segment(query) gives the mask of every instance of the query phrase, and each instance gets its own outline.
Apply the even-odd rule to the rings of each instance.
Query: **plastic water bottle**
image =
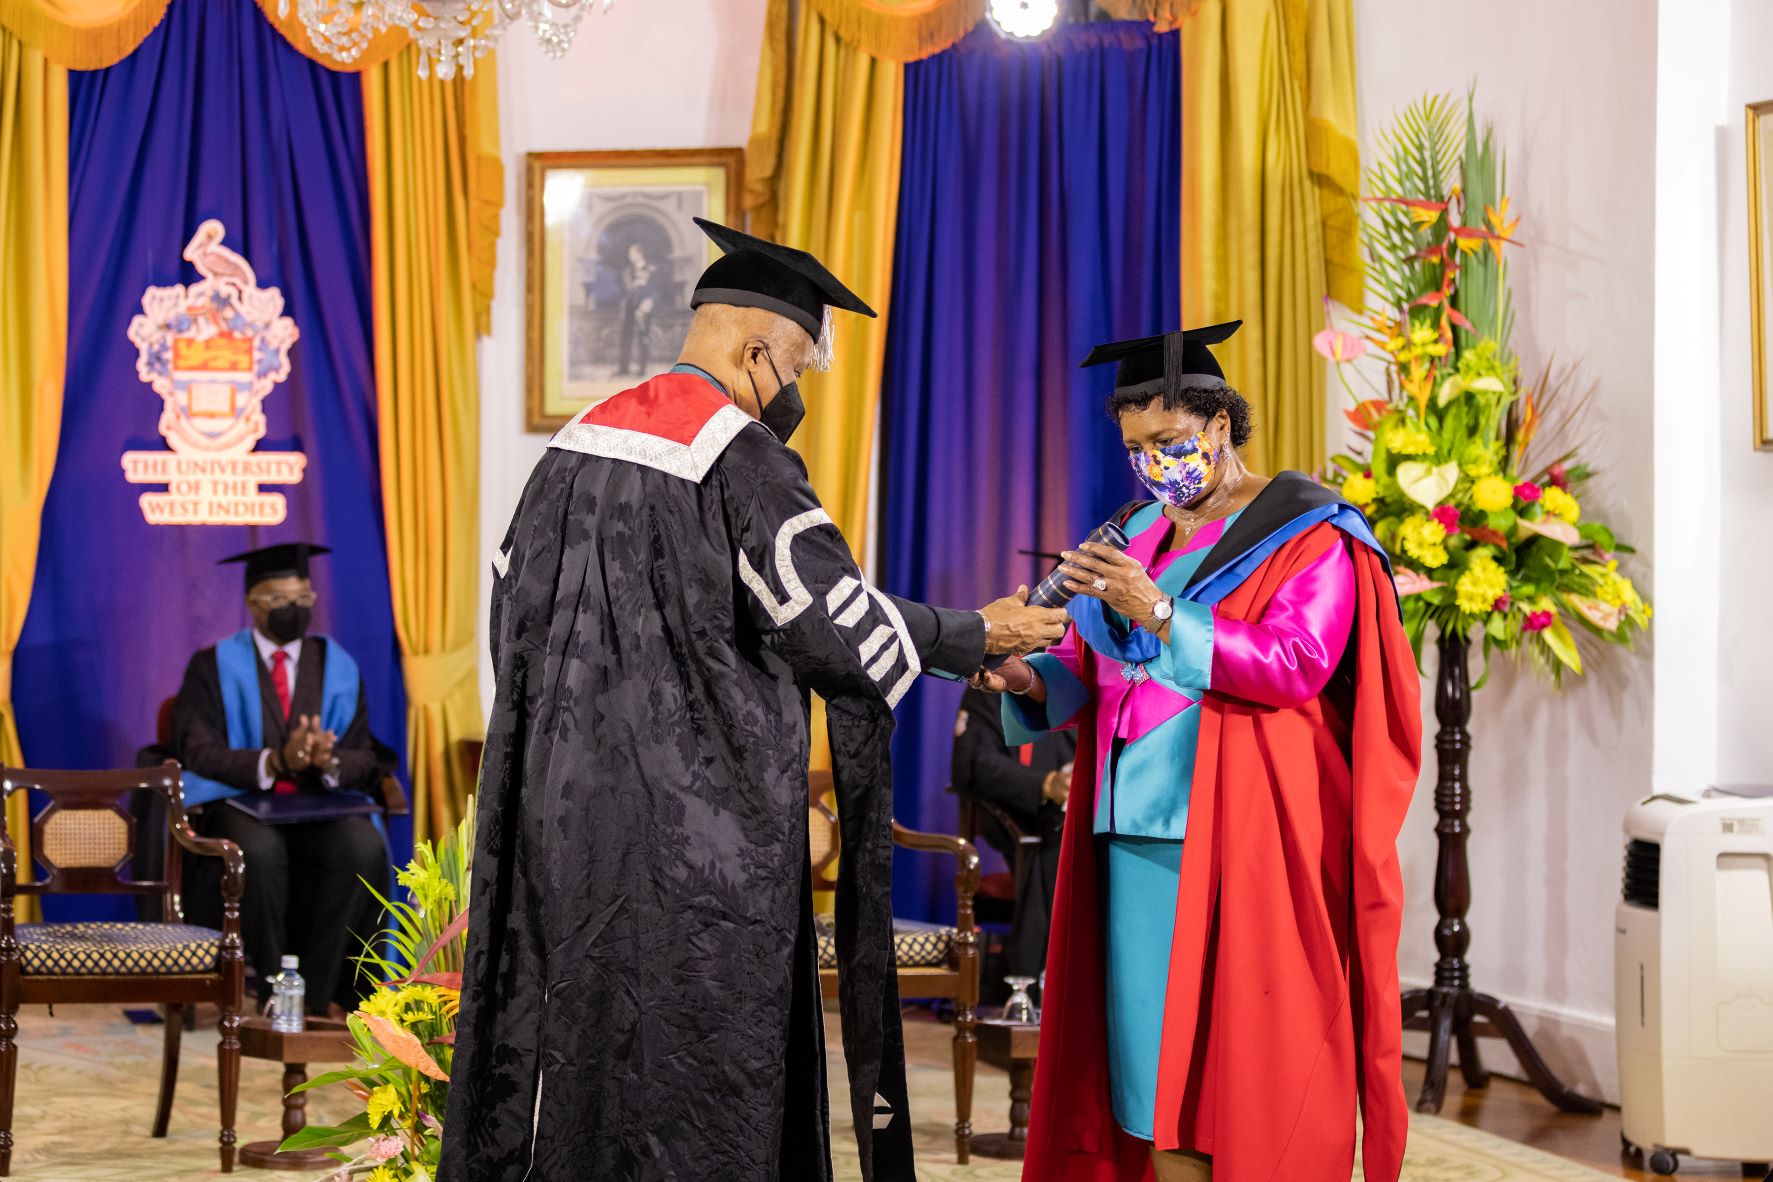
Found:
[[[305,1029],[305,983],[298,971],[299,957],[285,954],[281,959],[281,971],[271,979],[273,993],[270,1006],[272,1030],[285,1033],[299,1033]]]

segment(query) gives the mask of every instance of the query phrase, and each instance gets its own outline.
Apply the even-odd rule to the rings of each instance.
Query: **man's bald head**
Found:
[[[785,384],[796,381],[813,362],[816,342],[801,326],[785,317],[761,308],[709,303],[696,309],[679,361],[704,370],[720,382],[737,405],[756,418]]]

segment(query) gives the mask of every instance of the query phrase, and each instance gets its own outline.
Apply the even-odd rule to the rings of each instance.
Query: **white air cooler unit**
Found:
[[[1624,1140],[1647,1156],[1653,1173],[1668,1174],[1677,1169],[1679,1155],[1760,1163],[1773,1160],[1773,802],[1764,789],[1712,790],[1698,800],[1659,795],[1641,802],[1627,814],[1623,897],[1616,910],[1616,1025]]]

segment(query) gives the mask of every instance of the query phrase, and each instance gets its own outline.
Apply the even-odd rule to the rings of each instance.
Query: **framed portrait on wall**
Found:
[[[743,150],[735,148],[531,153],[526,157],[527,430],[552,432],[587,407],[669,367],[680,353],[692,314],[689,303],[696,277],[720,252],[693,223],[694,216],[740,226]]]
[[[1747,105],[1746,113],[1751,352],[1752,359],[1753,441],[1757,450],[1773,450],[1773,406],[1770,402],[1768,365],[1773,324],[1769,319],[1769,298],[1773,293],[1773,217],[1773,174],[1773,99]]]

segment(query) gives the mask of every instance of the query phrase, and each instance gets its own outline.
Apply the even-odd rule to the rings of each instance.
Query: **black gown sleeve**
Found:
[[[827,700],[846,696],[883,700],[888,707],[895,706],[919,673],[937,670],[951,674],[976,669],[983,655],[983,621],[977,614],[930,607],[889,597],[866,582],[842,536],[803,477],[784,473],[755,485],[738,506],[730,523],[737,544],[736,573],[746,590],[745,603],[767,646],[792,668],[798,680]]]
[[[889,595],[899,608],[926,671],[955,678],[966,678],[981,667],[985,655],[985,622],[978,612],[936,607]]]
[[[189,663],[174,705],[173,747],[176,757],[184,768],[208,779],[247,791],[257,791],[260,749],[231,749],[227,739],[227,726],[214,650],[209,649],[195,655]]]

